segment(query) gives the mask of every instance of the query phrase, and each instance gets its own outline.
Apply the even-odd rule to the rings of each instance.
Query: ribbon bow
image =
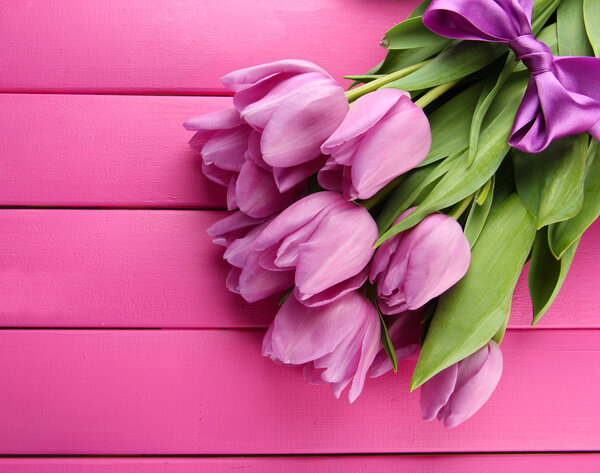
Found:
[[[423,15],[423,22],[427,28],[439,35],[460,40],[477,40],[507,44],[530,71],[531,75],[525,94],[516,114],[509,141],[510,145],[529,153],[540,152],[556,139],[589,131],[595,139],[600,140],[600,58],[568,56],[554,57],[547,45],[532,36],[531,19],[533,0],[433,0]]]

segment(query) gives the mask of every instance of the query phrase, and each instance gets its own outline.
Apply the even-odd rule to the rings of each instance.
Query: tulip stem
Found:
[[[475,195],[475,193],[473,193],[455,205],[452,209],[447,215],[457,221],[460,217],[469,206]]]
[[[418,106],[422,108],[428,105],[453,87],[457,84],[459,80],[455,80],[438,86],[430,90],[417,100],[413,103]]]
[[[378,89],[382,86],[401,78],[421,68],[432,60],[427,60],[399,70],[383,76],[346,92],[347,100],[351,102],[368,93]]]

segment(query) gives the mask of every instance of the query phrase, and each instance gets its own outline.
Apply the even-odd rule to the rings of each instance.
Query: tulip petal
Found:
[[[223,255],[223,259],[227,260],[232,266],[239,268],[243,268],[251,252],[252,246],[255,240],[268,224],[270,222],[266,221],[261,224],[256,226],[248,231],[246,235],[233,241],[226,249]]]
[[[389,88],[387,89],[380,89],[358,98],[352,105],[346,116],[340,125],[325,142],[321,148],[322,152],[329,155],[340,152],[355,140],[377,124],[382,119],[401,97],[411,97],[407,92],[396,89]]]
[[[435,419],[439,412],[447,403],[454,390],[456,383],[458,371],[458,365],[454,364],[437,374],[422,385],[420,396],[421,416],[423,420],[428,421]]]
[[[231,107],[231,108],[203,115],[189,119],[184,123],[184,127],[189,130],[217,130],[234,128],[244,123],[239,113],[235,108]]]
[[[344,167],[336,163],[333,159],[329,158],[323,167],[318,171],[318,182],[321,187],[330,191],[338,192],[342,193],[342,184]]]
[[[294,293],[298,300],[302,302],[305,305],[311,307],[318,307],[329,303],[347,294],[360,288],[366,282],[368,275],[368,268],[364,268],[360,273],[318,293],[313,295],[302,293],[296,286],[294,289]]]
[[[337,85],[329,85],[300,90],[280,105],[275,111],[264,129],[261,142],[264,161],[273,166],[288,167],[310,161],[321,155],[320,147],[341,122],[348,111],[348,103],[342,88]]]
[[[458,363],[458,374],[456,387],[450,399],[443,419],[445,427],[452,428],[465,421],[479,410],[491,396],[500,379],[502,371],[502,354],[495,342],[490,341],[487,345],[474,354]]]
[[[272,174],[264,169],[259,167],[248,159],[243,165],[237,180],[235,191],[236,201],[240,209],[245,213],[253,217],[258,218],[267,217],[288,206],[293,202],[299,199],[305,192],[306,188],[296,187],[284,193],[280,193],[275,184]]]
[[[366,209],[346,201],[338,202],[334,211],[329,211],[309,241],[301,245],[296,270],[296,285],[304,298],[318,293],[357,274],[366,266],[374,252],[373,246],[379,236],[376,224]],[[343,238],[332,238],[332,235],[339,235]]]
[[[292,59],[286,59],[250,67],[234,71],[222,77],[221,81],[225,87],[234,92],[242,90],[258,82],[275,74],[288,73],[295,73],[318,72],[328,76],[327,72],[315,64],[309,61]]]
[[[309,308],[300,303],[293,295],[289,296],[279,310],[275,318],[272,340],[273,352],[278,359],[287,364],[304,364],[332,353],[341,343],[360,327],[363,317],[355,315],[358,307],[362,306],[361,296],[356,293],[352,293],[334,303],[318,308]],[[316,363],[314,368],[320,368]]]
[[[227,247],[235,240],[244,236],[250,229],[264,221],[264,219],[259,219],[253,218],[241,212],[235,212],[216,222],[207,229],[207,234],[213,237],[213,243]]]
[[[273,175],[277,186],[281,192],[284,192],[304,181],[312,175],[316,173],[323,166],[325,159],[323,156],[319,156],[319,157],[307,162],[291,167],[273,167]]]
[[[366,132],[354,157],[352,168],[352,183],[358,194],[358,198],[362,199],[369,198],[396,177],[413,168],[422,162],[428,154],[431,143],[431,134],[428,120],[421,108],[413,104],[409,97],[401,97],[396,104],[390,111],[377,125]]]
[[[433,298],[441,294],[451,287],[465,275],[470,263],[470,248],[459,224],[453,219],[442,214],[435,214],[427,217],[417,226],[412,229],[404,242],[403,246],[409,250],[407,276],[404,286],[405,297],[410,309],[417,309]]]
[[[292,287],[294,283],[293,278],[293,271],[281,272],[275,272],[264,269],[258,263],[255,256],[252,252],[248,258],[240,275],[239,280],[239,291],[241,296],[248,302],[252,303]]]
[[[312,220],[318,218],[322,218],[321,212],[323,211],[335,202],[339,200],[339,195],[332,192],[318,192],[305,197],[299,201],[294,203],[277,216],[265,230],[257,239],[254,245],[254,250],[258,252],[263,252],[275,245],[288,236]]]
[[[248,138],[251,129],[246,126],[242,126],[229,130],[220,130],[215,132],[202,148],[201,153],[203,161],[208,164],[213,164],[221,169],[239,172],[246,159],[245,158],[248,145]]]
[[[357,369],[353,377],[352,383],[348,395],[350,404],[354,402],[362,392],[368,371],[378,352],[380,347],[381,327],[379,317],[374,306],[371,305],[370,313],[365,324],[365,330],[362,336],[362,341],[360,359]]]

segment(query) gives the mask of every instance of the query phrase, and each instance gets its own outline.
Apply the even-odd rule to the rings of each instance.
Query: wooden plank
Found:
[[[397,375],[389,374],[366,383],[365,391],[352,406],[343,398],[335,401],[328,386],[311,386],[302,379],[301,370],[276,365],[259,354],[263,331],[251,330],[0,330],[0,377],[5,388],[0,391],[0,454],[258,454],[436,452],[600,451],[600,330],[569,330],[509,331],[503,342],[504,370],[502,379],[491,399],[472,419],[451,431],[436,423],[424,423],[419,419],[418,392],[408,393],[409,378],[414,363],[403,363]]]
[[[0,205],[55,206],[166,207],[187,207],[212,208],[224,206],[225,196],[223,188],[206,180],[201,173],[201,159],[186,145],[193,135],[181,125],[188,118],[228,107],[232,100],[228,98],[185,97],[103,96],[0,94],[0,147],[2,151],[0,179]]]
[[[119,0],[91,1],[66,0],[56,4],[42,0],[3,0],[0,5],[0,92],[130,93],[155,94],[205,94],[224,93],[218,79],[231,70],[280,59],[291,58],[307,59],[318,63],[339,79],[345,74],[359,74],[367,71],[383,58],[385,52],[377,45],[387,29],[402,20],[418,4],[418,0],[369,3],[362,0],[270,0],[255,2],[240,0],[156,0],[123,2]]]
[[[263,327],[269,324],[277,308],[277,297],[262,303],[248,304],[226,290],[224,283],[228,268],[221,258],[222,248],[211,243],[205,228],[226,214],[222,212],[190,211],[23,209],[0,209],[0,301],[0,326],[9,327],[179,327],[183,328],[220,327]],[[596,262],[600,254],[600,224],[596,224],[584,236],[562,291],[552,308],[539,323],[539,327],[600,327],[597,309],[600,305],[600,293],[597,289],[600,274]],[[530,327],[531,309],[525,276],[516,290],[510,328]]]
[[[15,458],[0,459],[0,473],[202,473],[206,472],[215,473],[241,470],[251,473],[309,473],[351,472],[372,473],[395,473],[399,471],[408,471],[412,473],[447,473],[459,471],[463,473],[505,473],[509,471],[526,471],[530,473],[563,473],[567,472],[588,473],[597,473],[600,457],[596,454],[535,454],[533,455],[451,455],[390,456],[296,457],[208,458],[53,458],[49,459]]]

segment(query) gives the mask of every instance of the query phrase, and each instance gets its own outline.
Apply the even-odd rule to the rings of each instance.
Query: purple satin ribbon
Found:
[[[509,141],[510,145],[529,153],[541,152],[554,140],[588,131],[600,141],[600,58],[568,56],[554,57],[547,46],[532,35],[531,24],[532,0],[433,0],[423,15],[423,24],[438,35],[461,40],[477,40],[507,44],[530,71],[531,75],[525,94],[517,112]]]

